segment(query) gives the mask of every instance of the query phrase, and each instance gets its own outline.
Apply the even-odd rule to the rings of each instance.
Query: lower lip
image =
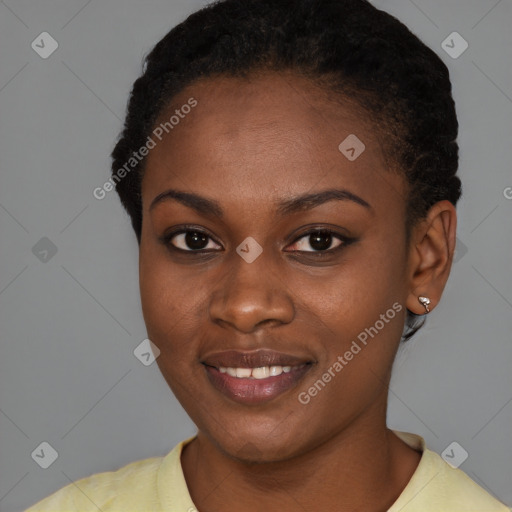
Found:
[[[239,378],[230,376],[226,373],[222,373],[216,368],[209,366],[205,366],[209,380],[215,388],[233,401],[246,404],[255,404],[269,401],[296,386],[297,384],[311,368],[312,364],[306,364],[305,366],[293,368],[289,373],[284,372],[276,376],[272,376],[262,379]]]

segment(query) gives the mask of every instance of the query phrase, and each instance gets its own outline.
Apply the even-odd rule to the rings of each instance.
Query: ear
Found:
[[[414,314],[422,315],[426,313],[425,307],[419,302],[418,297],[422,296],[430,298],[430,312],[438,304],[450,273],[455,248],[457,217],[455,208],[449,200],[444,200],[434,204],[427,213],[427,217],[421,221],[412,229],[409,252],[409,275],[409,293],[406,303],[406,308]]]

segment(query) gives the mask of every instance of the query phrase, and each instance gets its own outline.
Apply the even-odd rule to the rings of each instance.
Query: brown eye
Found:
[[[172,233],[164,238],[167,245],[171,245],[179,250],[191,252],[214,249],[218,245],[210,239],[212,238],[204,232],[197,230],[184,230]]]
[[[293,244],[294,250],[304,252],[321,252],[332,251],[345,243],[347,238],[328,230],[315,230],[307,233],[302,236]],[[309,251],[308,246],[313,249]],[[332,246],[334,242],[336,245]]]

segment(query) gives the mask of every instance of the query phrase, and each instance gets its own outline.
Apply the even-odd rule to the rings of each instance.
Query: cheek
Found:
[[[341,424],[376,400],[382,394],[387,382],[403,329],[405,308],[398,283],[403,277],[400,272],[390,269],[392,259],[372,266],[356,265],[341,272],[326,285],[316,289],[315,295],[308,294],[310,308],[304,325],[322,334],[318,348],[319,366],[314,381],[298,391],[312,397],[310,404],[310,417],[324,418],[328,413],[336,424]],[[326,378],[329,382],[325,387],[317,381]]]
[[[164,252],[143,247],[141,243],[139,274],[140,293],[143,315],[148,337],[160,350],[160,354],[156,361],[160,371],[175,395],[181,403],[189,404],[190,399],[189,380],[194,369],[195,357],[192,344],[185,342],[198,336],[195,330],[199,323],[193,319],[191,315],[192,307],[190,303],[193,297],[191,290],[176,279],[176,273],[171,272],[169,263],[158,252]],[[182,384],[187,381],[186,387]]]
[[[185,327],[192,310],[191,305],[195,298],[194,291],[179,279],[180,273],[172,269],[162,249],[142,243],[140,251],[139,268],[139,284],[143,316],[149,336],[162,349],[164,344],[170,343],[177,332]]]
[[[326,279],[303,283],[301,293],[302,301],[315,311],[315,315],[329,324],[338,326],[335,331],[349,333],[353,335],[357,334],[357,330],[372,324],[396,302],[404,301],[405,263],[402,250],[396,247],[384,248],[381,243],[370,249],[367,244],[351,254],[350,258]]]
[[[379,236],[379,239],[362,245],[328,280],[319,280],[316,286],[311,282],[302,284],[301,298],[308,307],[309,314],[305,317],[306,323],[313,324],[317,330],[324,333],[322,343],[324,351],[321,362],[324,369],[329,368],[337,359],[347,353],[350,362],[342,373],[344,377],[335,380],[339,382],[346,379],[359,381],[362,371],[383,379],[391,364],[402,333],[405,316],[405,260],[402,241],[399,236]]]

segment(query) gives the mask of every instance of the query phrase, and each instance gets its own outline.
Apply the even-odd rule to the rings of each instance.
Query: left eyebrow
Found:
[[[288,215],[300,211],[312,209],[325,203],[333,200],[342,201],[351,201],[361,206],[374,213],[372,206],[366,201],[357,195],[345,189],[328,189],[319,192],[304,194],[281,201],[277,205],[276,213],[280,216]],[[151,203],[149,210],[150,212],[157,204],[170,200],[175,200],[203,215],[208,216],[214,216],[222,219],[224,215],[222,208],[217,201],[192,193],[169,189],[156,196]]]
[[[357,195],[345,189],[328,189],[323,191],[298,196],[283,201],[278,204],[277,213],[280,215],[285,215],[314,208],[322,204],[333,200],[342,201],[350,201],[360,205],[367,209],[373,213],[373,209],[369,203]]]

